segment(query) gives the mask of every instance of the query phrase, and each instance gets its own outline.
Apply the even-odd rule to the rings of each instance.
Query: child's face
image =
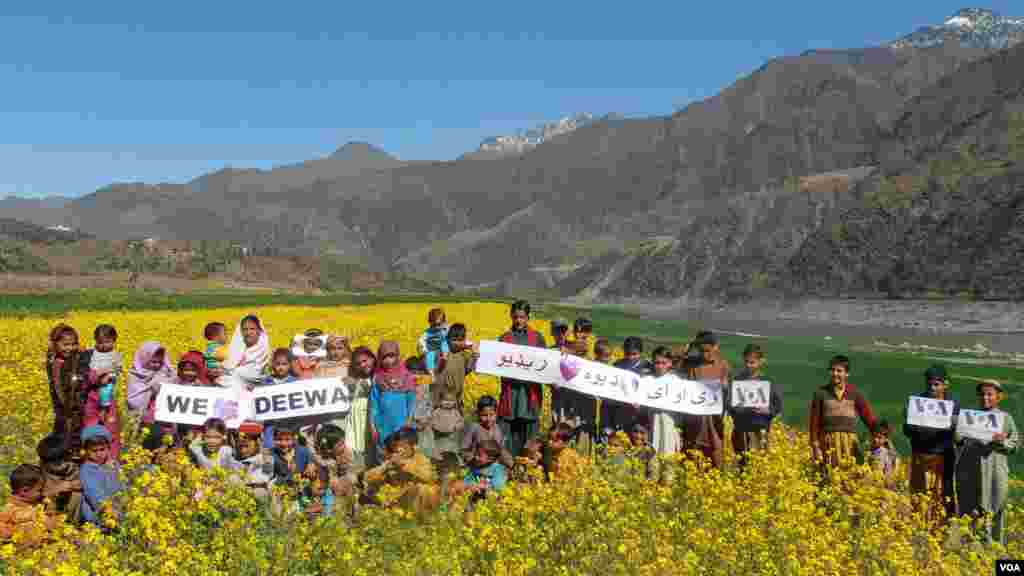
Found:
[[[320,347],[320,340],[312,338],[308,338],[303,341],[303,347],[304,351],[308,354],[312,354],[318,351]]]
[[[872,439],[872,448],[875,449],[881,448],[886,446],[889,440],[887,432],[880,431],[873,434]]]
[[[220,328],[213,340],[218,343],[222,345],[226,345],[228,339],[227,332],[224,328]]]
[[[242,324],[243,340],[247,347],[252,347],[258,343],[261,332],[260,328],[257,323],[251,320],[246,321]]]
[[[929,388],[933,396],[939,398],[944,398],[947,387],[946,381],[941,379],[935,378],[930,378],[928,381]]]
[[[340,361],[343,357],[345,351],[344,347],[334,343],[328,343],[326,347],[327,357],[330,360],[336,362]]]
[[[95,349],[97,352],[106,353],[113,351],[116,343],[116,339],[105,336],[98,338],[95,342]]]
[[[57,342],[55,347],[57,355],[64,357],[68,357],[77,349],[78,345],[77,339],[72,333],[64,333]]]
[[[494,426],[496,422],[496,410],[492,407],[487,406],[478,412],[478,419],[480,426],[486,430],[491,430]]]
[[[446,318],[442,315],[434,320],[434,321],[430,323],[431,327],[436,329],[442,327],[446,322]]]
[[[216,430],[205,430],[203,436],[203,440],[209,450],[214,451],[219,450],[224,444],[225,438],[223,434]]]
[[[258,454],[260,447],[260,437],[246,434],[247,435],[240,435],[238,447],[240,458],[248,458]]]
[[[178,370],[179,379],[184,382],[190,383],[195,382],[198,377],[199,372],[197,367],[191,362],[180,363]]]
[[[523,311],[517,310],[511,314],[512,323],[514,329],[518,331],[525,330],[527,327],[529,319],[529,315]]]
[[[523,456],[535,464],[540,462],[543,457],[540,444],[536,442],[530,442],[524,447]]]
[[[97,443],[92,443],[87,447],[85,449],[85,457],[88,462],[90,462],[101,465],[106,463],[109,457],[109,443],[105,442],[101,442]]]
[[[549,436],[549,445],[553,451],[557,452],[565,448],[566,443],[561,437],[558,433],[553,431]]]
[[[644,430],[634,430],[630,435],[632,443],[637,446],[646,446],[648,441],[648,433]]]
[[[478,448],[475,456],[476,460],[478,466],[483,467],[490,465],[494,461],[491,456],[486,450],[482,448]]]
[[[631,362],[635,362],[640,360],[642,355],[641,351],[635,350],[629,350],[624,352],[624,359],[625,359]]]
[[[763,357],[759,355],[755,354],[749,354],[744,357],[745,364],[749,371],[753,374],[758,374],[760,371],[763,364]]]
[[[399,459],[407,459],[412,457],[415,452],[414,446],[408,442],[400,441],[395,443],[391,446],[390,451],[391,457]]]
[[[830,373],[832,386],[836,387],[845,386],[848,378],[848,373],[844,365],[836,364],[831,367]]]
[[[605,347],[601,347],[595,350],[596,357],[596,361],[600,362],[605,363],[609,362],[611,358],[611,350]]]
[[[294,448],[295,442],[294,434],[290,432],[277,432],[274,436],[274,444],[277,449],[284,452],[289,452]]]
[[[279,355],[273,359],[271,370],[273,377],[280,379],[287,377],[291,368],[290,362],[287,356]]]
[[[386,354],[381,360],[381,364],[382,368],[386,369],[390,369],[397,365],[398,361],[398,356],[394,354]]]
[[[656,376],[661,376],[667,374],[673,368],[673,361],[671,357],[662,356],[654,357],[654,368]]]
[[[151,358],[147,364],[147,368],[152,371],[158,371],[164,366],[165,350],[158,350]]]
[[[982,407],[987,410],[995,408],[999,403],[1001,399],[1001,393],[995,388],[991,386],[985,386],[979,394],[979,402]]]
[[[466,349],[466,339],[464,335],[460,337],[453,337],[449,339],[449,346],[450,350],[454,353],[460,352]]]
[[[37,504],[43,501],[43,493],[44,483],[41,481],[30,487],[23,488],[16,494],[20,499],[29,503]]]
[[[714,363],[719,349],[718,345],[704,344],[700,346],[703,359],[705,363]]]
[[[373,357],[367,354],[360,354],[357,358],[357,365],[359,372],[365,376],[371,374],[374,368],[375,360]]]

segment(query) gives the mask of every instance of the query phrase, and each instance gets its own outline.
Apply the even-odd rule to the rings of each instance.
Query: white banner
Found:
[[[485,340],[480,342],[480,355],[476,364],[476,372],[495,376],[548,384],[560,382],[559,363],[562,353],[558,350],[517,345]]]
[[[1004,420],[1003,413],[991,411],[967,410],[962,409],[959,413],[957,425],[957,434],[963,437],[976,439],[986,442],[990,442],[994,433],[1003,432]]]
[[[720,382],[701,382],[683,379],[674,374],[668,374],[658,378],[638,376],[634,373],[566,354],[559,360],[560,385],[590,395],[667,411],[699,415],[717,415],[723,412],[722,388]]]
[[[235,389],[229,388],[181,385],[165,383],[161,385],[156,404],[155,419],[160,422],[202,426],[209,418],[220,418],[226,421],[236,418],[239,413],[238,397]]]
[[[739,380],[733,382],[731,394],[731,407],[734,408],[766,409],[770,408],[770,400],[771,386],[769,381],[751,380]]]
[[[321,378],[319,379],[304,380],[283,384],[258,387],[252,391],[252,419],[259,421],[337,413],[344,414],[350,410],[350,400],[348,390],[340,378]]]
[[[953,401],[922,397],[912,396],[908,399],[907,414],[907,424],[917,426],[942,430],[950,430],[953,425],[953,411],[954,405]]]

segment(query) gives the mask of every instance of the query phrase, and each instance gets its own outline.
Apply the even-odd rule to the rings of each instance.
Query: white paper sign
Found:
[[[733,382],[731,394],[731,407],[735,408],[766,409],[770,408],[770,400],[771,386],[769,381],[751,380],[739,380]]]
[[[350,410],[350,400],[348,390],[340,378],[319,378],[276,385],[257,387],[252,392],[252,420],[264,421],[306,416],[338,413],[343,414]]]
[[[953,411],[954,405],[953,401],[922,397],[912,396],[908,399],[907,416],[907,424],[942,430],[950,430],[953,425]]]
[[[476,372],[505,378],[549,384],[560,382],[559,362],[562,356],[561,352],[557,350],[511,344],[486,340],[480,342],[480,355],[476,364]]]
[[[652,377],[642,378],[638,404],[645,405],[657,409],[694,415],[719,415],[723,413],[723,387],[719,380],[697,381],[684,379],[672,373],[657,378]]]
[[[240,411],[236,391],[231,388],[180,385],[166,383],[161,385],[156,404],[155,419],[160,422],[202,426],[209,418],[219,418],[226,421],[235,418]]]
[[[641,377],[635,373],[604,364],[573,356],[566,355],[561,357],[559,362],[560,386],[593,396],[615,400],[622,402],[634,403],[641,387]]]
[[[1003,432],[1004,418],[1001,412],[970,410],[960,410],[957,425],[957,434],[963,437],[976,439],[986,442],[990,442],[994,433]]]

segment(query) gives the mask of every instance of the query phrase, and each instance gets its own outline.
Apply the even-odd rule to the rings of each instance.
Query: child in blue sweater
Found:
[[[81,436],[85,453],[85,461],[82,465],[79,472],[82,489],[81,520],[103,528],[106,517],[111,514],[116,516],[117,512],[112,498],[123,489],[116,470],[110,463],[110,450],[112,435],[103,425],[93,425],[84,429]]]

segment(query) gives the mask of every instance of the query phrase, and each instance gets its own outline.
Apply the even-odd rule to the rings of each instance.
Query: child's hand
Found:
[[[1008,435],[1004,432],[998,432],[993,434],[992,438],[992,442],[997,443],[1002,443],[1007,439]]]

